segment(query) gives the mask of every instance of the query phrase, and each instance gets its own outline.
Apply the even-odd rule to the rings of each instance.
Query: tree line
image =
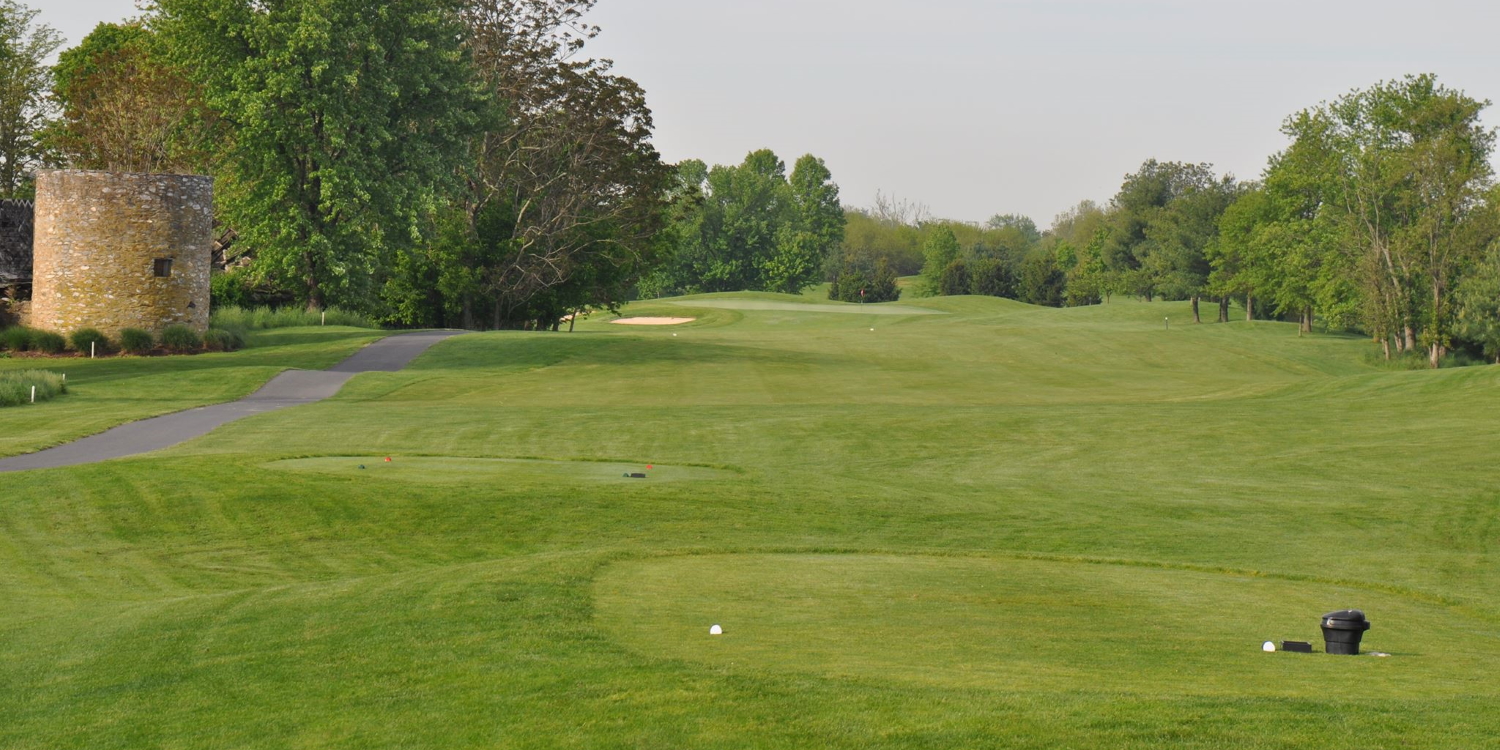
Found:
[[[1117,295],[1192,301],[1196,320],[1206,300],[1223,322],[1237,306],[1248,317],[1275,317],[1367,334],[1390,358],[1423,356],[1434,367],[1455,350],[1500,359],[1500,196],[1491,167],[1496,135],[1479,120],[1488,103],[1442,85],[1430,74],[1381,83],[1292,115],[1283,126],[1289,142],[1255,181],[1217,174],[1211,165],[1148,160],[1105,205],[1082,201],[1042,231],[1025,216],[999,215],[982,224],[934,220],[923,206],[880,195],[871,209],[845,208],[827,163],[809,154],[788,165],[769,150],[751,152],[740,165],[665,164],[652,144],[652,115],[640,86],[580,52],[600,30],[584,20],[596,0],[402,0],[374,5],[348,0],[157,0],[140,19],[101,26],[48,66],[62,39],[17,0],[0,0],[0,196],[26,197],[31,173],[40,166],[208,174],[216,177],[216,299],[226,303],[348,307],[396,325],[547,329],[579,309],[615,307],[637,296],[744,290],[796,292],[826,280],[831,299],[875,303],[900,297],[900,277],[915,276],[914,294],[984,294],[1055,306],[1102,304]]]
[[[1479,120],[1488,104],[1422,75],[1377,84],[1292,115],[1283,126],[1290,145],[1272,157],[1259,180],[1245,181],[1219,174],[1208,164],[1148,161],[1127,177],[1107,206],[1085,201],[1057,217],[1045,233],[1023,217],[998,216],[983,226],[929,219],[919,211],[890,210],[889,205],[851,213],[842,267],[854,269],[884,264],[905,273],[919,268],[918,294],[987,294],[1054,306],[1100,304],[1122,293],[1144,299],[1191,300],[1196,323],[1205,319],[1199,303],[1210,301],[1220,322],[1227,322],[1235,306],[1248,318],[1271,317],[1299,322],[1304,333],[1316,325],[1368,335],[1389,359],[1420,356],[1434,368],[1456,350],[1500,362],[1500,195],[1491,164],[1497,134]]]
[[[548,328],[579,308],[616,306],[633,295],[639,278],[662,263],[674,173],[651,145],[652,119],[642,88],[601,61],[582,59],[581,50],[600,30],[584,21],[595,0],[403,0],[374,4],[345,0],[157,0],[140,19],[102,24],[49,68],[44,61],[61,45],[57,32],[35,22],[36,11],[11,0],[0,0],[0,86],[16,86],[26,95],[5,97],[0,119],[0,193],[26,195],[31,171],[46,166],[145,172],[195,172],[215,177],[217,233],[214,299],[230,304],[333,305],[370,312],[394,325],[499,328]]]

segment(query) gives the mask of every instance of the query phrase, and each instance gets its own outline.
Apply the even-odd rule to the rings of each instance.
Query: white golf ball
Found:
[[[710,629],[710,635],[723,635],[723,630],[721,626],[717,624],[713,624]]]

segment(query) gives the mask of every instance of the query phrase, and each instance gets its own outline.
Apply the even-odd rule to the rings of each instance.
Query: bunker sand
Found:
[[[618,325],[649,326],[666,326],[679,325],[692,322],[697,318],[685,317],[634,317],[614,320],[609,322]]]
[[[754,311],[773,311],[841,314],[896,315],[946,315],[946,312],[913,306],[886,303],[868,304],[824,304],[732,299],[709,299],[705,300],[662,300],[667,304],[691,307]]]

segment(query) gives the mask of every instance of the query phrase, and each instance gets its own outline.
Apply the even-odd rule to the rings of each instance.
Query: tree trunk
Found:
[[[1414,330],[1412,326],[1408,324],[1404,328],[1404,340],[1402,349],[1405,353],[1415,351],[1416,338]]]
[[[1246,315],[1245,320],[1248,322],[1254,321],[1254,299],[1252,295],[1246,295],[1245,310]]]
[[[1219,317],[1218,322],[1227,324],[1229,321],[1229,310],[1230,300],[1227,296],[1219,298]]]
[[[319,312],[323,307],[323,297],[320,285],[315,275],[310,268],[305,278],[305,282],[307,290],[307,312]]]
[[[1299,335],[1308,334],[1312,332],[1313,316],[1313,312],[1311,308],[1306,308],[1302,314]]]
[[[1384,357],[1385,361],[1390,361],[1392,357],[1391,346],[1391,338],[1388,336],[1382,336],[1381,342],[1382,344]]]
[[[1199,307],[1200,297],[1195,295],[1191,298],[1192,302],[1192,307],[1194,320],[1195,324],[1201,323],[1200,311]]]
[[[574,328],[579,311],[575,310],[569,317],[569,333],[574,332]]]
[[[1442,358],[1446,353],[1445,348],[1435,342],[1431,346],[1429,356],[1430,364],[1432,369],[1438,369]]]

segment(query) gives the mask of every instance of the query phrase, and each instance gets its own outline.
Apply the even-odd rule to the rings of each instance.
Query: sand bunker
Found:
[[[623,318],[611,321],[612,324],[625,325],[648,326],[666,326],[677,325],[692,322],[697,318],[685,317],[633,317],[631,318]]]
[[[684,300],[661,300],[668,304],[692,307],[755,311],[767,311],[875,315],[946,315],[943,311],[920,307],[888,303],[868,304],[849,303],[828,304],[735,299],[688,299]]]

